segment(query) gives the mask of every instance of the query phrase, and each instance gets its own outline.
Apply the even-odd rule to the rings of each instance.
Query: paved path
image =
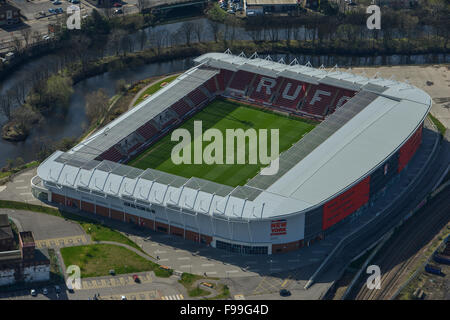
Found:
[[[145,91],[146,90],[153,85],[161,81],[162,80],[164,80],[173,76],[177,74],[171,74],[164,77],[159,78],[156,80],[150,83],[141,89],[135,96],[130,103],[128,107],[128,110],[132,108],[133,108],[135,103],[138,99]]]

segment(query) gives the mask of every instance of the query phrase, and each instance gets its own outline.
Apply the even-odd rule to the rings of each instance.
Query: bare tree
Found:
[[[179,30],[184,36],[186,43],[186,45],[190,46],[192,36],[194,32],[195,26],[196,25],[192,22],[186,22],[182,24]]]
[[[198,21],[194,23],[194,28],[193,30],[196,35],[198,42],[202,42],[202,38],[204,30],[203,23],[202,23]]]
[[[214,38],[214,41],[217,42],[218,42],[220,31],[220,24],[217,22],[216,21],[208,20],[208,23]]]
[[[25,47],[28,47],[30,43],[31,37],[32,31],[31,33],[31,28],[25,28],[20,30],[20,34],[23,36],[25,43]]]
[[[5,116],[8,120],[8,121],[11,120],[11,112],[12,100],[9,95],[1,95],[0,98],[0,113]]]
[[[141,30],[139,33],[139,38],[141,52],[143,50],[148,40],[147,34],[145,30]]]
[[[108,99],[106,92],[102,89],[87,94],[86,99],[85,110],[86,108],[86,114],[88,118],[91,122],[98,120],[103,116],[104,116],[107,111],[109,106]]]
[[[158,55],[162,53],[162,48],[166,46],[168,42],[169,36],[170,36],[168,31],[164,29],[165,30],[157,31],[153,31],[151,34],[151,39],[152,45],[153,43],[156,48],[156,50]]]
[[[16,52],[20,52],[22,48],[22,40],[16,36],[14,36],[12,40],[12,45],[13,47]]]

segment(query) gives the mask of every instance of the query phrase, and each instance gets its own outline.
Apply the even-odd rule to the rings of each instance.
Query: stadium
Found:
[[[233,55],[229,51],[224,53],[207,53],[195,59],[195,66],[67,152],[57,151],[42,163],[32,181],[33,196],[58,205],[76,208],[97,215],[125,222],[241,254],[273,254],[299,249],[324,238],[347,218],[366,210],[377,197],[383,196],[387,185],[401,175],[421,144],[423,123],[431,107],[431,98],[424,92],[408,84],[391,79],[371,78],[333,69],[327,70],[297,63],[274,62],[269,56],[263,60],[257,56]],[[170,132],[176,128],[190,126],[195,119],[200,119],[210,127],[222,130],[229,127],[280,128],[279,171],[272,175],[261,174],[262,165],[170,165]]]

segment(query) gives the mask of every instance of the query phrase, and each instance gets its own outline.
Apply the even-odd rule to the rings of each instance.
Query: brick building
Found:
[[[5,0],[0,0],[0,26],[3,25],[7,25],[16,24],[20,22],[20,9],[14,6],[9,2]]]
[[[0,286],[13,284],[19,281],[29,282],[42,281],[46,281],[50,279],[50,262],[47,250],[37,250],[32,232],[28,231],[19,233],[18,238],[18,247],[15,241],[13,232],[9,224],[7,215],[0,215],[0,239],[2,239],[3,246],[0,250]]]

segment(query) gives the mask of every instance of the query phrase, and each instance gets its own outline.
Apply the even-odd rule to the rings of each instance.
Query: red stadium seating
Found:
[[[127,154],[130,154],[141,146],[143,143],[140,142],[136,144],[129,149],[128,148]]]
[[[170,109],[171,109],[177,113],[180,117],[182,117],[192,109],[184,100],[179,100],[179,101],[170,107]]]
[[[277,80],[273,78],[260,75],[257,75],[253,85],[253,90],[250,97],[251,98],[257,101],[269,103],[272,95],[277,91],[279,85],[278,83],[282,80]]]
[[[114,147],[112,147],[100,155],[100,158],[104,160],[108,160],[110,161],[117,162],[122,159],[123,155],[120,153],[118,149],[113,146]]]
[[[249,72],[238,70],[235,74],[231,82],[232,83],[228,86],[233,89],[244,91],[251,81],[255,75],[255,74]]]
[[[340,107],[344,104],[356,94],[356,93],[357,92],[348,90],[340,89],[332,105],[331,105],[328,114],[333,113],[336,109]]]
[[[152,122],[148,122],[142,126],[138,129],[137,128],[137,133],[141,135],[145,140],[148,140],[157,134],[158,130],[150,123]]]
[[[221,69],[219,74],[217,76],[218,83],[219,85],[219,89],[220,91],[224,91],[227,85],[233,74],[233,72],[228,70],[222,69]]]
[[[212,94],[216,94],[215,93],[220,90],[216,87],[216,83],[215,78],[217,77],[213,77],[204,84],[204,85],[208,91]]]
[[[281,87],[278,93],[278,96],[274,102],[274,105],[281,107],[296,109],[296,108],[300,101],[304,97],[306,92],[307,84],[302,82],[290,79],[281,78],[279,81],[282,82]]]
[[[170,121],[165,122],[161,128],[161,130],[162,130],[168,127],[174,123],[176,122],[176,118],[173,118],[169,120]]]
[[[208,100],[208,97],[198,88],[188,94],[188,98],[193,102],[195,107],[200,106],[200,105]]]
[[[317,86],[311,87],[308,93],[306,100],[301,109],[301,111],[314,115],[319,116],[324,116],[332,102],[334,97],[336,94],[337,88],[326,85],[321,84]]]

